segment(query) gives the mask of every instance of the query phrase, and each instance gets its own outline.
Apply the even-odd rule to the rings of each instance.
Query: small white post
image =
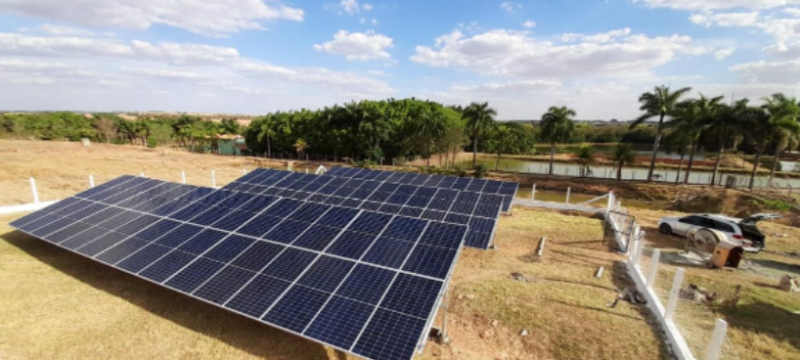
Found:
[[[634,253],[634,257],[633,261],[635,266],[639,266],[639,260],[641,259],[641,255],[645,246],[644,242],[645,241],[637,236],[635,240],[638,244],[636,248],[636,252]]]
[[[89,182],[90,188],[94,188],[95,186],[95,184],[94,180],[93,175],[89,175]]]
[[[217,188],[216,183],[215,171],[213,170],[211,170],[211,184],[213,189],[215,189]]]
[[[607,214],[612,210],[614,199],[613,191],[610,191],[608,196],[607,205]]]
[[[597,277],[595,278],[601,278],[603,274],[604,270],[604,267],[602,266],[600,266],[597,271],[595,276]]]
[[[541,257],[543,253],[544,248],[546,243],[546,237],[542,237],[541,241],[540,239],[539,247],[537,252],[537,256]]]
[[[653,253],[651,258],[651,262],[647,277],[646,285],[652,289],[655,281],[658,268],[660,259],[660,249],[655,249]]]
[[[144,172],[140,172],[140,176],[139,174],[140,177],[145,177],[145,176]]]
[[[727,330],[727,322],[721,319],[717,319],[710,344],[706,351],[705,360],[717,360],[720,358],[721,350],[723,345]]]
[[[242,169],[242,175],[246,175],[247,174],[247,170],[246,169]]]
[[[532,201],[535,201],[536,186],[535,182],[532,187],[531,198]]]
[[[666,321],[672,321],[673,316],[676,308],[680,290],[681,288],[684,275],[684,269],[678,268],[676,271],[672,287],[665,312],[664,316]]]
[[[39,198],[37,189],[35,181],[36,180],[32,177],[30,177],[30,183],[33,197],[34,203],[39,203]]]
[[[183,184],[186,184],[186,176],[185,171],[181,171],[181,179]]]
[[[565,203],[569,203],[571,190],[571,187],[568,187],[566,194],[566,196]]]
[[[307,167],[305,170],[306,175],[307,174],[309,174],[309,170]]]

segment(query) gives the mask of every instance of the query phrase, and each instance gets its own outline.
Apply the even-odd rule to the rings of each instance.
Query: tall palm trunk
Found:
[[[772,186],[774,178],[775,173],[777,169],[777,166],[779,162],[779,159],[781,151],[780,141],[775,144],[776,147],[773,164],[771,171],[770,170],[769,180],[768,182],[770,187]]]
[[[555,148],[555,143],[551,143],[550,161],[549,168],[549,175],[552,175],[553,173],[554,160]]]
[[[473,144],[473,165],[472,163],[473,170],[476,166],[477,158],[477,154],[478,138],[477,134],[475,134]]]
[[[687,170],[686,171],[684,180],[684,184],[688,184],[692,169],[693,163],[694,158],[698,141],[698,139],[694,139],[693,141],[689,159],[687,166]]]
[[[751,173],[748,189],[752,191],[754,184],[756,174],[764,148],[764,145],[760,145],[757,150],[757,152]]]
[[[680,153],[679,167],[678,165],[677,173],[675,181],[675,184],[679,184],[680,180],[681,172],[684,158],[685,154],[685,150]]]
[[[711,184],[712,186],[716,184],[716,181],[720,164],[721,164],[721,160],[725,150],[725,143],[724,134],[727,132],[723,130],[722,134],[719,139],[720,143],[720,147],[718,156],[716,160],[715,161],[714,168],[711,180]]]
[[[663,121],[666,114],[661,112],[657,128],[657,131],[654,143],[652,156],[650,166],[648,172],[647,181],[652,182],[655,164],[661,136],[662,130]]]
[[[621,160],[618,165],[617,172],[617,180],[620,181],[622,180],[622,175],[623,163]]]

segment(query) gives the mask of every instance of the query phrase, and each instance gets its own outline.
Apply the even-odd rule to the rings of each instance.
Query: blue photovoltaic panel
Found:
[[[51,243],[160,285],[270,325],[369,359],[410,360],[427,333],[467,233],[467,226],[406,217],[268,195],[255,195],[237,191],[213,190],[125,175],[12,222],[15,228]],[[273,179],[253,171],[243,179],[259,179],[293,188],[287,195],[292,195],[313,184],[323,186],[332,180],[294,175],[289,178]],[[354,189],[365,188],[363,184],[352,183]]]
[[[263,169],[256,169],[243,177],[227,185],[223,189],[254,194],[273,194],[296,199],[301,198],[311,202],[334,205],[377,212],[385,214],[439,221],[468,225],[476,217],[481,218],[481,222],[495,224],[503,206],[504,198],[498,194],[485,194],[411,184],[418,183],[439,183],[452,177],[438,176],[437,180],[426,174],[404,173],[391,173],[380,178],[407,182],[408,184],[383,182],[379,180],[351,179],[325,175],[303,174],[279,170]],[[493,244],[494,226],[468,229],[466,246],[482,249],[487,249]],[[370,173],[376,178],[385,173]],[[395,244],[400,251],[403,246]]]
[[[351,179],[381,179],[387,183],[410,184],[449,189],[486,194],[497,194],[503,197],[503,203],[502,212],[508,212],[518,189],[518,182],[502,181],[450,176],[413,173],[407,173],[388,171],[356,168],[333,167],[324,174]]]

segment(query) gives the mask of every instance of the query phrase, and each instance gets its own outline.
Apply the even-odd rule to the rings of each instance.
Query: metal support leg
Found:
[[[449,292],[448,288],[443,296],[442,310],[443,308],[443,321],[440,341],[443,344],[450,344],[450,339],[448,335],[447,329],[448,319],[448,310],[449,306],[448,304]]]

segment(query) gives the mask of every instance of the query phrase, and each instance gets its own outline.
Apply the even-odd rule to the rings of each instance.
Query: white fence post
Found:
[[[571,190],[571,187],[568,187],[566,195],[565,203],[569,203]]]
[[[684,269],[678,268],[676,271],[669,297],[667,305],[664,316],[665,320],[672,321],[673,316],[676,308],[680,290],[681,288],[684,275]]]
[[[247,170],[246,169],[242,169],[242,175],[246,175],[247,174]]]
[[[711,341],[705,355],[705,360],[717,360],[720,358],[721,350],[723,345],[727,330],[727,322],[721,319],[717,319]]]
[[[612,209],[614,201],[614,198],[613,191],[610,191],[609,194],[607,204],[607,208],[606,213],[608,214]]]
[[[536,186],[535,182],[532,187],[531,198],[532,201],[535,201]]]
[[[39,203],[39,198],[37,189],[35,181],[36,180],[32,177],[30,177],[30,183],[33,197],[34,203]]]
[[[660,259],[660,249],[655,249],[653,253],[651,258],[651,262],[646,282],[646,285],[651,288],[653,288],[654,283],[658,268]]]
[[[145,176],[144,172],[140,172],[140,176],[139,174],[140,177],[145,177]]]
[[[546,237],[542,237],[541,242],[540,240],[539,247],[537,252],[537,256],[540,257],[542,256],[543,252],[546,242]]]
[[[181,171],[181,179],[183,184],[186,184],[186,176],[185,171]]]
[[[216,183],[215,171],[213,170],[211,170],[211,180],[212,188],[215,189],[217,188]]]
[[[94,188],[95,186],[95,184],[94,180],[93,175],[89,175],[89,182],[90,188]]]

